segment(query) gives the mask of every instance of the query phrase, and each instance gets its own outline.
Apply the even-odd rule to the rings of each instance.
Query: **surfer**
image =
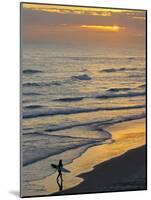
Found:
[[[62,171],[63,165],[62,160],[59,160],[58,169],[57,167],[58,170],[58,174],[57,179],[58,181],[60,176],[61,180],[62,181],[63,181],[62,176]]]
[[[62,172],[66,173],[70,173],[70,170],[67,169],[63,167],[62,159],[61,161],[60,159],[58,165],[52,163],[51,166],[52,168],[58,171],[58,175],[56,179],[57,183],[59,187],[59,191],[62,191],[63,187],[63,183]]]

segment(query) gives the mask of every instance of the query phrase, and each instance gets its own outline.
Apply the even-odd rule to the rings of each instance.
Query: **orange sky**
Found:
[[[146,11],[132,10],[109,9],[101,8],[77,7],[67,6],[45,5],[35,4],[22,4],[22,18],[23,40],[29,43],[44,43],[46,42],[64,44],[69,43],[82,44],[105,45],[112,45],[116,44],[121,45],[127,44],[131,45],[133,44],[137,46],[139,44],[143,46],[145,38],[145,25]]]

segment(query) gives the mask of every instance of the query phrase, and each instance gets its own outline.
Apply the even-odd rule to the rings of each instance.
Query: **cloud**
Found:
[[[112,16],[113,13],[127,13],[127,14],[135,12],[135,13],[139,13],[144,11],[137,10],[133,11],[133,10],[113,9],[107,8],[103,8],[87,7],[69,6],[52,5],[38,4],[29,4],[24,3],[23,6],[23,8],[27,9],[31,9],[34,10],[47,12],[51,13],[70,14],[82,15],[86,15],[99,16],[108,17]]]

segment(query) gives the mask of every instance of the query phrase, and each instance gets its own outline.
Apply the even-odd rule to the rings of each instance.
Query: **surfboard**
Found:
[[[66,173],[70,173],[70,170],[67,169],[63,167],[61,167],[61,171]],[[52,168],[53,168],[57,170],[59,169],[58,165],[55,164],[51,164]]]

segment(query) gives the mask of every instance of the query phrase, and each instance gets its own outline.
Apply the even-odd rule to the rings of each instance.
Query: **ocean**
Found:
[[[22,142],[22,151],[23,179],[26,189],[30,189],[28,182],[35,180],[39,180],[56,172],[51,167],[52,163],[58,163],[58,159],[62,159],[64,165],[70,163],[82,154],[89,148],[96,145],[112,142],[112,135],[104,129],[104,126],[130,120],[144,118],[146,115],[145,111],[146,79],[146,70],[145,55],[139,50],[106,49],[101,48],[96,50],[79,48],[62,48],[51,46],[33,46],[25,46],[22,51],[22,64],[21,68],[22,78]]]

